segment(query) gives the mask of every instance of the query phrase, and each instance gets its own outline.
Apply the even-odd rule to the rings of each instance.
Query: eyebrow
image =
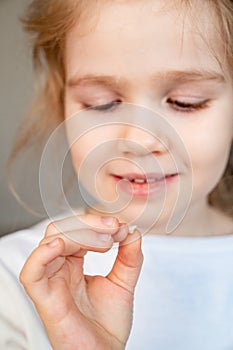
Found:
[[[164,81],[169,81],[175,83],[186,83],[191,82],[210,81],[214,81],[218,83],[224,83],[225,79],[223,75],[219,73],[214,71],[200,70],[193,70],[181,71],[176,70],[172,71],[168,71],[160,72],[156,73],[149,78],[150,82],[155,84],[156,83]],[[91,86],[96,85],[103,86],[109,88],[121,88],[129,85],[129,80],[124,77],[120,76],[89,74],[81,75],[77,74],[68,80],[66,85],[69,87],[80,86]]]

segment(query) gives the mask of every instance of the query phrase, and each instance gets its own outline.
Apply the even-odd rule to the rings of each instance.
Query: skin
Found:
[[[193,186],[191,202],[182,223],[173,233],[174,235],[201,236],[232,233],[233,227],[229,219],[220,215],[208,205],[208,195],[220,180],[227,162],[232,141],[233,127],[233,110],[232,85],[228,75],[224,72],[200,35],[196,34],[192,25],[186,20],[183,27],[183,20],[175,8],[169,7],[163,8],[163,1],[150,1],[142,6],[141,2],[108,4],[102,8],[100,18],[95,29],[80,37],[78,28],[74,27],[67,37],[65,58],[66,62],[67,80],[65,107],[68,134],[72,143],[71,152],[75,169],[85,187],[92,193],[97,193],[100,206],[91,212],[103,211],[108,213],[117,197],[116,185],[110,174],[147,172],[155,167],[155,161],[164,172],[174,171],[176,165],[180,171],[181,188],[176,180],[168,189],[166,199],[161,193],[149,199],[122,197],[122,205],[118,207],[117,215],[120,220],[128,222],[136,221],[137,225],[145,231],[156,217],[154,232],[161,234],[166,232],[165,227],[174,207],[179,191],[187,192]],[[77,125],[68,123],[72,116],[81,111],[87,106],[105,105],[115,101],[119,101],[139,105],[138,110],[154,110],[161,115],[164,125],[160,129],[153,125],[153,134],[148,133],[152,126],[140,119],[145,131],[136,126],[138,115],[131,116],[130,126],[122,124],[97,127],[103,123],[114,121],[124,122],[124,118],[119,119],[119,106],[110,113],[82,111],[77,120]],[[75,142],[75,136],[81,125],[80,119],[83,125],[90,123],[94,128],[81,137]],[[203,15],[204,28],[200,28],[201,32],[206,32],[210,43],[214,42],[213,27],[207,25]],[[181,215],[188,203],[180,200],[176,215]],[[98,76],[112,76],[111,87],[107,81],[97,82]],[[202,108],[182,108],[182,103],[195,104],[200,103]],[[177,138],[182,141],[184,153],[177,149]],[[215,44],[214,49],[221,56],[221,48]],[[95,75],[90,79],[81,79],[86,75]],[[90,158],[87,169],[82,164]],[[123,146],[119,147],[119,139],[124,141]],[[98,170],[107,158],[108,163]],[[157,220],[162,207],[162,216]],[[144,147],[149,151],[142,154]],[[93,184],[94,173],[97,183]],[[201,72],[198,76],[191,72]],[[105,149],[107,154],[101,158]],[[93,159],[88,152],[93,152]],[[134,141],[133,145],[126,141]],[[168,133],[171,128],[174,133]],[[94,160],[100,158],[99,163]],[[110,200],[110,205],[105,203]]]
[[[95,215],[85,215],[51,223],[47,228],[45,237],[40,244],[29,257],[20,275],[21,282],[34,303],[47,332],[49,339],[54,350],[109,349],[124,349],[131,328],[134,290],[140,271],[143,259],[142,255],[140,234],[136,231],[128,237],[129,232],[126,225],[120,225],[117,219],[107,220]],[[106,277],[96,276],[84,276],[83,271],[84,257],[88,250],[102,253],[108,251],[114,242],[121,242],[115,262],[111,271]],[[72,230],[72,239],[70,234]]]
[[[69,218],[49,224],[44,238],[28,259],[21,273],[21,281],[34,303],[43,322],[54,350],[79,349],[124,349],[131,329],[134,289],[142,266],[141,238],[137,229],[130,236],[127,224],[137,219],[142,229],[150,226],[160,209],[164,207],[155,227],[151,228],[151,233],[165,234],[165,227],[179,192],[179,183],[177,179],[169,184],[166,199],[162,198],[162,190],[148,199],[134,196],[126,207],[129,199],[125,193],[118,203],[118,211],[110,223],[103,219],[103,213],[108,214],[117,197],[116,185],[110,174],[117,173],[147,171],[157,164],[166,172],[174,169],[173,155],[180,172],[178,176],[184,192],[192,187],[192,196],[188,210],[180,225],[172,232],[177,235],[198,236],[232,233],[232,221],[208,206],[206,197],[220,179],[226,165],[232,140],[233,122],[232,113],[233,109],[232,86],[227,75],[223,72],[200,36],[196,34],[187,20],[183,24],[176,9],[171,7],[165,9],[163,1],[154,0],[145,3],[137,2],[111,2],[103,6],[96,27],[80,38],[77,25],[68,33],[66,41],[65,60],[67,79],[65,99],[65,114],[68,139],[71,145],[73,164],[85,185],[100,196],[100,207],[92,209],[92,214]],[[130,126],[122,122],[115,125],[97,126],[115,118],[116,109],[111,114],[94,111],[83,111],[88,106],[105,105],[117,100],[142,106],[144,111],[155,110],[160,115],[153,133],[148,132],[148,124],[144,130],[135,125],[137,113],[130,114]],[[121,243],[114,266],[107,277],[91,276],[83,275],[83,261],[87,251],[105,252],[111,248],[114,241]],[[78,81],[80,77],[87,74],[112,76],[111,85],[102,82],[97,84],[95,79]],[[95,125],[94,130],[81,134],[77,141],[78,127],[84,131],[91,125]],[[211,41],[214,37],[211,26],[204,28]],[[70,124],[71,116],[83,110],[74,124]],[[177,210],[177,216],[186,203],[181,201]],[[183,148],[177,148],[177,135],[182,142]],[[189,105],[201,103],[201,109]],[[206,24],[206,17],[202,11],[200,15]],[[86,170],[85,159],[91,160]],[[103,141],[107,147],[100,152]],[[96,174],[96,184],[92,181]],[[94,157],[89,155],[94,151]],[[146,212],[144,216],[139,213]]]

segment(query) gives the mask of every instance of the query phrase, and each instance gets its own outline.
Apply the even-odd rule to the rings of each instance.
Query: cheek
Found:
[[[111,130],[105,130],[108,128],[97,128],[96,130],[88,132],[87,134],[81,137],[75,142],[74,142],[70,148],[73,165],[77,174],[81,177],[87,177],[90,179],[93,175],[100,171],[101,168],[115,157],[115,134],[111,133]]]
[[[196,138],[192,138],[189,142],[189,152],[192,164],[194,186],[205,189],[209,192],[215,187],[221,178],[225,169],[228,160],[231,141],[230,136],[222,133],[214,132],[209,131],[204,134],[200,135]]]
[[[73,144],[70,150],[74,169],[79,181],[85,189],[90,194],[100,202],[107,201],[115,201],[117,197],[117,193],[115,190],[109,191],[108,185],[105,181],[106,175],[108,171],[108,165],[114,158],[114,149],[107,143],[107,145],[100,141],[98,135],[93,135],[87,135],[83,137],[78,141]],[[85,196],[85,193],[81,194]]]
[[[81,163],[85,156],[82,151],[82,150],[77,143],[72,146],[71,146],[70,150],[72,159],[72,161],[76,174],[78,174]]]
[[[95,143],[95,138],[91,137],[85,137],[87,136],[82,137],[71,145],[70,149],[73,165],[77,174],[79,174],[81,168],[86,168],[87,163],[89,167],[93,167],[94,165],[95,164],[91,162],[91,159],[93,159],[93,155],[97,146],[96,141]]]

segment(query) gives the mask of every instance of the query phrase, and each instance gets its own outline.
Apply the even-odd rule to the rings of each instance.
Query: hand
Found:
[[[133,234],[129,234],[128,225],[119,223],[118,219],[107,220],[95,215],[84,215],[51,223],[47,228],[45,237],[40,244],[32,253],[27,260],[20,274],[20,280],[29,296],[33,301],[42,320],[49,338],[54,350],[111,350],[124,349],[129,335],[132,323],[133,300],[134,290],[140,271],[143,259],[141,249],[141,238],[139,233],[136,229]],[[87,251],[106,252],[112,247],[113,242],[120,242],[117,257],[111,271],[106,277],[98,276],[84,276],[83,271],[84,257]]]

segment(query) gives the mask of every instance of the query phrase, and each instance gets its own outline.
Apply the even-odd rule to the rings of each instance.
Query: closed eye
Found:
[[[191,102],[181,101],[176,99],[168,98],[167,103],[172,106],[171,107],[177,111],[182,112],[194,112],[205,108],[208,106],[209,100],[204,100],[196,102],[195,103]],[[106,113],[104,112],[111,112],[115,110],[121,103],[121,101],[120,100],[116,100],[106,104],[96,105],[94,105],[84,104],[84,107],[90,110]]]
[[[115,100],[117,101],[113,101],[107,104],[97,105],[94,106],[85,104],[85,108],[89,108],[87,109],[92,110],[96,111],[101,112],[113,111],[120,103],[121,105],[121,101],[119,100]]]
[[[168,104],[172,106],[176,111],[185,112],[194,112],[205,108],[208,106],[209,100],[204,100],[193,103],[194,102],[187,102],[176,100],[177,99],[168,98],[167,101]]]

